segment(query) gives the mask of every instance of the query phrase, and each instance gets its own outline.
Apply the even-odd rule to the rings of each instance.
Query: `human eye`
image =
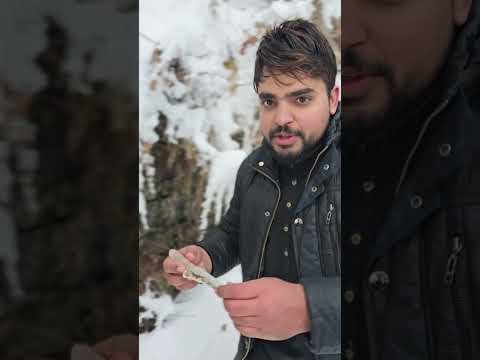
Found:
[[[270,108],[274,106],[274,100],[270,98],[266,98],[261,100],[261,105],[265,108]]]
[[[304,105],[308,103],[312,100],[312,98],[308,96],[303,96],[305,95],[301,96],[300,96],[296,98],[296,102],[301,105]]]

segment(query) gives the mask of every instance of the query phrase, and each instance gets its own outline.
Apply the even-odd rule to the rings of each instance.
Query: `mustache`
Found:
[[[281,135],[285,135],[298,136],[304,139],[304,135],[301,131],[292,129],[285,125],[283,126],[278,126],[270,130],[269,134],[269,138],[271,139],[276,136]]]
[[[389,67],[382,63],[372,59],[368,59],[360,53],[357,49],[353,48],[348,48],[342,52],[342,68],[352,68],[357,72],[361,74],[376,75],[385,75],[390,76],[391,74]]]

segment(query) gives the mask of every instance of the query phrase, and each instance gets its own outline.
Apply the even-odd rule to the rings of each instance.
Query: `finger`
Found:
[[[195,263],[196,257],[197,256],[193,253],[189,251],[190,252],[187,252],[185,256],[190,262]]]
[[[171,285],[177,284],[180,281],[184,279],[182,276],[183,275],[175,274],[166,274],[165,277],[168,283]]]
[[[178,289],[183,290],[187,289],[192,288],[198,284],[197,282],[190,280],[186,279],[179,275],[170,275],[167,277],[167,281],[169,285],[174,286]]]
[[[230,317],[252,316],[256,316],[258,311],[258,302],[257,298],[253,298],[255,299],[240,300],[224,299],[224,306]]]
[[[233,317],[231,318],[234,324],[238,327],[246,327],[259,328],[258,324],[260,320],[259,317],[255,316],[246,316],[244,317]]]
[[[189,281],[181,276],[182,275],[169,275],[168,277],[167,275],[167,280],[168,284],[176,287],[184,285],[185,283]]]
[[[170,256],[166,258],[163,263],[163,269],[165,273],[170,274],[175,274],[181,272],[178,270],[179,264],[176,262]]]
[[[199,261],[200,260],[200,256],[198,256],[198,250],[191,246],[187,246],[179,250],[182,254],[188,260],[192,263],[196,265]]]
[[[252,338],[258,337],[260,333],[258,329],[256,328],[245,326],[240,326],[235,328],[240,332],[240,334],[246,337],[254,337]]]
[[[187,281],[187,282],[178,287],[176,287],[180,290],[187,290],[191,289],[196,286],[198,285],[198,283],[191,281]]]
[[[229,284],[221,286],[216,289],[216,294],[224,299],[252,299],[257,297],[259,292],[261,288],[257,286],[253,281],[246,281],[248,282],[233,284]]]

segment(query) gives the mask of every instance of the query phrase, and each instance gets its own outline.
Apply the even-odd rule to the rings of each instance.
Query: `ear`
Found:
[[[472,4],[472,0],[452,0],[453,2],[453,17],[454,21],[457,26],[461,26],[465,24],[471,11]]]
[[[340,90],[338,85],[335,85],[333,89],[331,90],[329,100],[330,110],[330,114],[333,115],[336,113],[338,107],[339,97]]]

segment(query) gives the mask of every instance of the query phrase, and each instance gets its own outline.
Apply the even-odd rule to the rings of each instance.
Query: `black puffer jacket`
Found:
[[[370,354],[369,359],[376,360],[430,359],[443,360],[480,359],[480,242],[480,118],[472,109],[472,99],[466,97],[460,75],[464,69],[471,65],[476,41],[478,47],[478,2],[474,2],[475,12],[457,40],[455,52],[448,64],[448,84],[442,92],[440,100],[426,119],[404,166],[393,203],[375,239],[367,261],[368,265],[362,286],[363,302],[369,339]]]
[[[326,135],[326,146],[319,152],[295,212],[292,235],[294,244],[295,256],[300,282],[305,288],[312,327],[309,336],[309,347],[317,359],[337,359],[340,355],[341,317],[340,308],[340,259],[341,185],[338,114],[330,123]],[[243,280],[246,281],[262,277],[266,242],[280,199],[281,191],[278,181],[278,170],[269,152],[263,146],[256,150],[241,164],[237,176],[234,194],[229,207],[219,226],[207,233],[203,241],[199,243],[211,256],[213,264],[213,276],[220,276],[238,264],[242,265]],[[236,360],[248,359],[248,353],[254,345],[254,339],[241,337]]]

